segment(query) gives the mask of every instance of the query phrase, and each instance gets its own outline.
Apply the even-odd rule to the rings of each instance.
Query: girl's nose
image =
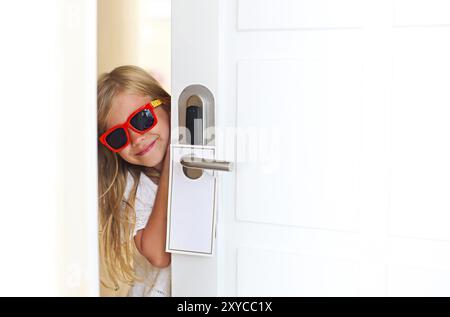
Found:
[[[132,146],[137,145],[143,141],[144,139],[144,135],[142,134],[140,134],[130,129],[128,129],[128,130],[130,137],[130,142]]]

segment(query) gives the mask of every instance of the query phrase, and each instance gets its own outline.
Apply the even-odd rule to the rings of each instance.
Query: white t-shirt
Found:
[[[170,266],[160,269],[151,265],[145,257],[139,255],[134,260],[134,267],[136,274],[143,281],[136,281],[129,291],[127,296],[136,297],[167,297],[171,296],[171,270]],[[135,200],[136,223],[133,235],[133,238],[139,230],[144,229],[151,214],[157,190],[157,185],[147,176],[141,172]],[[127,183],[124,195],[124,199],[128,199],[131,190],[134,182],[130,172],[127,175]]]

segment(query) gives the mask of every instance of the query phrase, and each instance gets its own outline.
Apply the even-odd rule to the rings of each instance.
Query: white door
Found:
[[[213,257],[173,254],[173,295],[286,296],[329,296],[450,295],[450,141],[450,58],[450,3],[445,0],[193,0],[172,0],[172,89],[173,110],[183,89],[192,84],[200,84],[210,88],[216,101],[216,158],[236,162],[232,173],[221,173],[218,178],[216,253]],[[178,123],[175,109],[172,124]]]

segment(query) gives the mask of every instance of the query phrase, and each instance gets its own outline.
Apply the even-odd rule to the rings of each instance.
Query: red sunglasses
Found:
[[[109,129],[99,137],[100,142],[113,152],[119,152],[130,143],[130,136],[128,131],[128,127],[139,134],[143,134],[152,129],[157,123],[157,118],[155,114],[154,109],[162,104],[162,100],[156,99],[134,111],[128,118],[125,123],[117,125]]]

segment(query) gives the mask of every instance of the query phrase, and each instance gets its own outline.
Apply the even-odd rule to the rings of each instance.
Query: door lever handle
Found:
[[[233,167],[232,162],[216,160],[214,159],[210,159],[200,158],[190,155],[185,155],[180,160],[181,165],[187,168],[202,169],[214,170],[221,171],[232,171]]]

